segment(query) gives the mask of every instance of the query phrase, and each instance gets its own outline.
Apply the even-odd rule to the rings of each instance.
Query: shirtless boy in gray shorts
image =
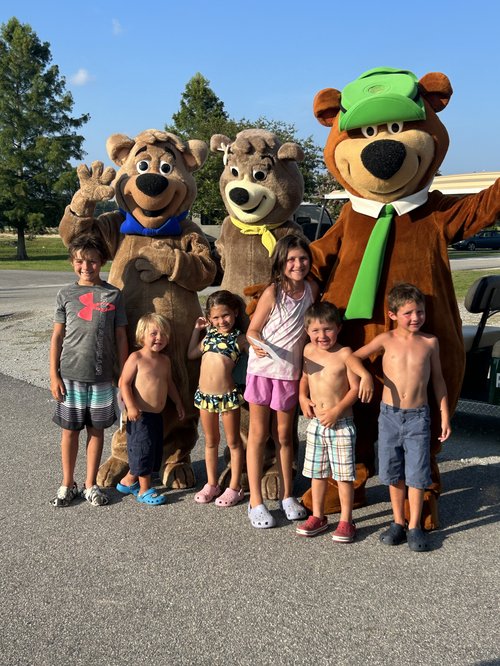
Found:
[[[451,435],[449,411],[446,386],[442,375],[437,337],[420,331],[425,321],[425,302],[423,294],[412,284],[402,283],[397,285],[388,293],[388,316],[397,323],[395,329],[381,334],[353,354],[347,365],[367,383],[371,377],[356,359],[365,359],[374,354],[383,353],[384,384],[379,422],[379,477],[384,484],[389,485],[394,520],[389,529],[380,536],[380,540],[387,545],[397,545],[406,540],[412,551],[424,551],[429,549],[426,537],[420,526],[424,489],[430,485],[430,425],[427,388],[430,379],[441,413],[441,442]],[[411,519],[406,532],[404,508],[407,487]]]

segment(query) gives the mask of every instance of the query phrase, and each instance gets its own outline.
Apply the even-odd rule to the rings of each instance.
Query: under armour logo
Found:
[[[94,296],[92,292],[90,292],[79,297],[80,302],[85,306],[78,312],[78,317],[79,317],[87,321],[92,321],[93,311],[103,312],[107,312],[115,310],[115,306],[105,301],[94,303],[93,296]]]

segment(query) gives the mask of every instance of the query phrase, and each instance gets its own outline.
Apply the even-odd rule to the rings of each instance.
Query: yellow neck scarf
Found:
[[[235,218],[230,217],[232,223],[239,229],[242,234],[251,235],[262,235],[261,242],[268,251],[270,257],[276,244],[276,239],[272,233],[271,230],[283,225],[283,222],[273,224],[261,225],[247,224],[240,221]]]

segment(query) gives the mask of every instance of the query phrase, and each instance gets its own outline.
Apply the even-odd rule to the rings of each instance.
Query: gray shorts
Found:
[[[402,409],[382,403],[380,407],[378,445],[379,471],[379,479],[386,485],[396,485],[399,481],[404,480],[406,485],[414,488],[425,489],[431,485],[430,464],[430,414],[428,405],[413,409]]]

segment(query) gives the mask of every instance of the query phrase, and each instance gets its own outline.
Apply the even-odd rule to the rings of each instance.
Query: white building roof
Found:
[[[472,193],[476,193],[492,185],[494,181],[500,177],[500,172],[479,172],[475,173],[469,173],[450,175],[436,176],[429,190],[438,190],[446,194],[458,194],[463,195]],[[345,190],[335,190],[323,196],[326,199],[347,199],[348,197]]]

